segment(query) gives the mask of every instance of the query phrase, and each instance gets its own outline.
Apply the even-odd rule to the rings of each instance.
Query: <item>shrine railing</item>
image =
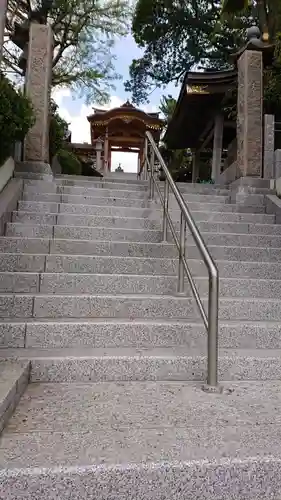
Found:
[[[146,132],[145,157],[139,173],[139,178],[149,179],[149,186],[150,200],[154,199],[156,190],[163,209],[163,241],[167,242],[169,229],[178,251],[179,255],[178,280],[177,286],[178,294],[185,295],[185,274],[187,277],[193,294],[208,334],[208,345],[207,358],[208,362],[207,381],[208,386],[217,386],[218,382],[218,321],[219,299],[219,276],[217,267],[215,263],[183,198],[171,176],[169,171],[155,142],[150,132]],[[187,226],[191,234],[208,271],[209,280],[208,295],[208,311],[206,314],[204,306],[189,268],[186,256],[186,230]],[[171,192],[176,200],[181,214],[180,221],[180,232],[179,237],[172,220],[169,210],[169,196]],[[156,176],[155,159],[159,164],[165,178],[164,189],[164,194],[160,188],[160,184]]]

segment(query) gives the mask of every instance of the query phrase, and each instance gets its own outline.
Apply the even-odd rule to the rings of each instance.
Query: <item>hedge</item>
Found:
[[[15,89],[13,85],[4,75],[0,73],[0,166],[11,153],[16,142],[23,140],[28,131],[34,123],[35,119],[32,105],[28,98]]]

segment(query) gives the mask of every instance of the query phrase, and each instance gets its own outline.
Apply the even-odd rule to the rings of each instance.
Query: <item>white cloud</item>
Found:
[[[96,105],[87,106],[83,104],[80,109],[79,115],[72,115],[70,109],[65,108],[64,97],[71,98],[71,93],[69,89],[59,89],[54,91],[52,96],[58,106],[58,110],[61,117],[69,123],[69,127],[72,133],[72,142],[79,143],[85,142],[90,143],[90,125],[86,117],[93,113],[93,108]],[[137,153],[130,153],[114,152],[112,155],[112,171],[114,171],[121,162],[122,167],[125,172],[137,172]],[[110,101],[106,106],[96,106],[102,109],[111,109],[119,107],[125,102],[117,96],[111,96]],[[140,108],[147,112],[157,112],[156,106],[151,106],[147,105]]]

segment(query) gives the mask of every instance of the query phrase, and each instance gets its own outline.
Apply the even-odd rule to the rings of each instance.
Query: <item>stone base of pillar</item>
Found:
[[[230,202],[244,207],[260,207],[264,206],[264,196],[268,194],[272,194],[276,193],[272,189],[271,184],[269,179],[256,178],[252,177],[241,177],[230,184]]]
[[[34,179],[48,181],[53,181],[53,173],[50,164],[44,162],[30,161],[24,161],[22,162],[16,162],[15,169],[15,176],[17,177]]]

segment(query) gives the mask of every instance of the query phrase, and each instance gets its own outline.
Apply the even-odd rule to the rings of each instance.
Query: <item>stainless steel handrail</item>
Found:
[[[184,276],[187,275],[192,291],[208,334],[208,350],[207,359],[208,363],[207,382],[208,386],[217,386],[218,382],[218,320],[219,298],[219,276],[217,267],[210,254],[208,249],[186,204],[174,181],[150,132],[146,132],[145,151],[145,160],[142,165],[138,176],[146,179],[149,175],[149,182],[150,200],[154,199],[155,190],[156,190],[163,208],[163,241],[167,241],[169,227],[179,253],[178,284],[178,293],[184,296]],[[208,301],[208,315],[205,310],[186,260],[186,227],[187,225],[208,270],[209,278]],[[180,227],[180,235],[179,239],[169,212],[169,194],[171,190],[179,206],[181,214]],[[165,175],[164,196],[161,191],[155,175],[155,155]],[[148,149],[150,145],[151,149],[151,156],[149,159]]]

